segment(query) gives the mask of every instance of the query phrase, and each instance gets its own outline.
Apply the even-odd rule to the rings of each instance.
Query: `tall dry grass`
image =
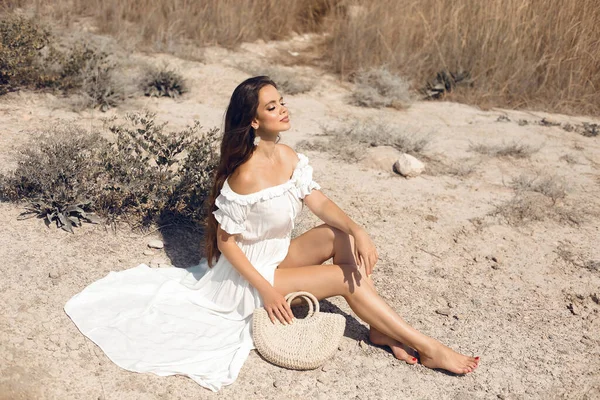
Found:
[[[33,5],[37,11],[68,23],[82,16],[91,17],[102,32],[126,38],[136,37],[156,48],[169,51],[170,45],[183,41],[200,45],[213,44],[232,46],[245,41],[280,39],[297,32],[327,31],[323,56],[335,71],[347,79],[360,70],[383,66],[410,79],[415,90],[421,88],[440,71],[458,72],[467,71],[473,80],[472,87],[459,88],[450,95],[450,99],[488,106],[496,106],[591,114],[600,113],[600,0],[256,0],[52,0],[0,0],[0,7],[24,7]]]
[[[67,23],[80,16],[92,17],[100,31],[117,36],[142,39],[145,44],[161,46],[183,41],[191,41],[200,45],[213,44],[231,46],[247,41],[281,39],[292,34],[318,30],[321,25],[321,20],[330,10],[333,0],[146,0],[55,0],[50,2],[43,0],[3,0],[4,4],[20,7],[26,4],[33,5],[38,13],[48,14]]]
[[[362,69],[383,65],[407,76],[419,87],[441,70],[456,72],[468,71],[474,80],[473,87],[453,94],[454,99],[486,105],[534,108],[575,113],[598,113],[600,108],[600,3],[596,0],[381,0],[375,1],[359,0],[351,2],[344,13],[339,13],[331,24],[332,33],[326,45],[327,57],[336,71],[346,77]]]

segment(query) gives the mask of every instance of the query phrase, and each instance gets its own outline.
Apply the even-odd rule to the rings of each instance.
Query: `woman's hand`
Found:
[[[355,241],[354,255],[358,266],[365,268],[367,277],[371,275],[374,268],[378,260],[378,256],[375,245],[365,230],[361,228],[356,231],[351,233]]]
[[[263,305],[272,321],[274,324],[276,319],[285,325],[292,323],[292,319],[294,318],[291,308],[283,296],[272,287],[264,291],[264,293],[260,293],[263,301]]]

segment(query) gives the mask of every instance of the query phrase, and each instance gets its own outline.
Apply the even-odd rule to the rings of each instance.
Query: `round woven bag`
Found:
[[[284,297],[289,305],[297,297],[301,297],[308,303],[309,311],[306,317],[302,319],[296,319],[290,324],[284,325],[277,320],[274,324],[270,319],[267,312],[264,308],[255,308],[252,325],[254,343],[257,350],[266,360],[276,365],[290,369],[301,370],[314,369],[320,366],[335,353],[345,329],[346,320],[342,315],[320,312],[318,300],[310,292],[293,292]]]

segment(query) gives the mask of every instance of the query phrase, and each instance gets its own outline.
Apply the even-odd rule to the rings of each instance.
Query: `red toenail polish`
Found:
[[[478,356],[474,358],[477,360],[479,360],[480,357]]]
[[[414,358],[413,356],[412,361],[417,361],[417,358]]]

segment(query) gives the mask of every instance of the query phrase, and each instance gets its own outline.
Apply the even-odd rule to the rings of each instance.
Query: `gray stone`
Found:
[[[407,178],[419,176],[423,172],[425,168],[425,164],[416,158],[408,154],[404,153],[398,159],[394,164],[394,171],[399,174]]]
[[[49,272],[49,277],[53,279],[56,279],[60,277],[60,274],[57,269],[53,267]]]
[[[157,240],[152,240],[149,242],[147,243],[148,247],[156,249],[160,249],[164,248],[164,243],[160,240],[155,239]]]
[[[148,250],[144,250],[143,254],[146,256],[150,256],[155,254],[154,251],[147,249]]]

